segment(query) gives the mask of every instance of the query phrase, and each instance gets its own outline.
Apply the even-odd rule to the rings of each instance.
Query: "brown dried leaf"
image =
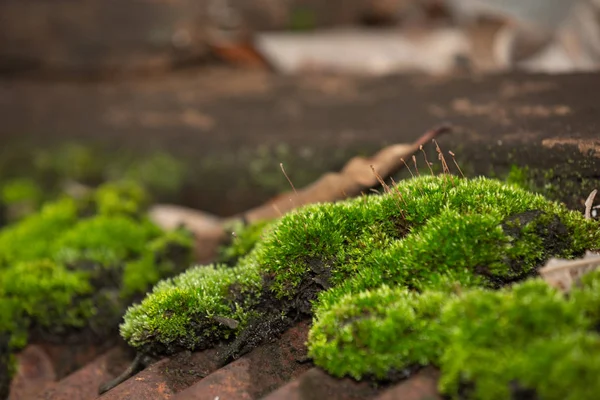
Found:
[[[600,268],[600,255],[588,251],[582,259],[572,260],[557,259],[555,258],[550,259],[544,267],[539,270],[540,274],[545,281],[552,286],[557,288],[565,292],[569,292],[572,286],[579,283],[581,277],[587,273]]]
[[[449,131],[451,127],[444,125],[427,132],[412,144],[397,144],[386,147],[370,158],[356,157],[350,160],[339,173],[327,173],[315,182],[299,191],[287,192],[256,208],[247,211],[244,215],[245,220],[250,223],[260,220],[276,218],[300,206],[321,202],[330,202],[357,196],[361,193],[379,185],[378,176],[385,178],[391,176],[404,166],[404,160],[408,160],[424,144],[432,140],[438,135]]]

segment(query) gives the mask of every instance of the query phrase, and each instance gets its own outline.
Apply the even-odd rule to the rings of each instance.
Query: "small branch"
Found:
[[[585,219],[592,219],[591,212],[596,194],[597,194],[597,190],[595,188],[590,194],[585,202]]]

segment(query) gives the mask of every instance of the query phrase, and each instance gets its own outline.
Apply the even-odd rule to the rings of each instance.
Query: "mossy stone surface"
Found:
[[[230,287],[220,286],[218,291],[205,291],[206,281],[212,281],[214,272],[205,276],[197,272],[185,279],[185,293],[203,292],[203,301],[186,303],[191,309],[168,308],[173,311],[181,310],[185,318],[175,312],[166,315],[154,311],[170,301],[170,296],[181,297],[181,290],[164,288],[173,286],[177,289],[183,282],[160,286],[139,305],[132,308],[125,316],[122,333],[128,342],[142,351],[172,350],[171,342],[192,350],[208,345],[202,338],[203,330],[210,332],[212,341],[232,338],[231,332],[219,321],[208,322],[216,307],[231,310],[232,299],[245,304],[243,322],[248,316],[263,322],[247,324],[249,330],[271,321],[275,326],[298,317],[312,315],[315,305],[327,308],[345,295],[376,288],[382,285],[420,290],[434,287],[444,291],[454,286],[496,288],[532,275],[550,257],[571,258],[600,245],[600,233],[597,222],[584,220],[583,216],[543,197],[498,181],[482,178],[468,180],[448,175],[420,177],[401,182],[382,195],[365,196],[336,203],[309,205],[290,213],[275,222],[250,253],[240,259],[235,267],[236,275],[253,277],[248,289],[248,280],[237,281],[235,277],[223,279]],[[169,326],[171,318],[176,329]],[[230,310],[224,317],[231,318]]]

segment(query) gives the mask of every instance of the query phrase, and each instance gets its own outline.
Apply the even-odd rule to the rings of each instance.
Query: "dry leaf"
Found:
[[[543,279],[552,286],[560,289],[565,292],[569,292],[572,286],[578,284],[583,275],[600,267],[600,255],[588,251],[583,259],[572,260],[568,260],[552,258],[547,263],[539,272]]]
[[[276,218],[300,206],[321,202],[329,202],[357,196],[362,192],[379,185],[379,177],[385,178],[392,175],[404,166],[403,159],[407,160],[424,144],[430,141],[440,134],[449,131],[451,127],[443,125],[427,132],[412,144],[395,144],[381,150],[370,158],[356,157],[350,160],[339,173],[327,173],[312,184],[300,190],[283,194],[263,205],[248,211],[244,214],[244,219],[249,223],[260,220]]]

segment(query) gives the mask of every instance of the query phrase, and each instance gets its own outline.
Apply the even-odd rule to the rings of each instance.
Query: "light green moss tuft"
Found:
[[[273,290],[279,298],[294,296],[296,288],[315,264],[320,264],[330,271],[330,286],[346,286],[352,291],[378,286],[385,282],[423,289],[450,275],[464,285],[480,285],[497,286],[525,277],[551,256],[570,258],[600,244],[600,233],[594,229],[598,224],[541,197],[493,180],[483,179],[467,180],[449,177],[424,177],[400,183],[391,193],[381,196],[371,196],[340,203],[309,206],[282,218],[272,235],[266,236],[259,259],[265,273],[274,275]]]
[[[193,242],[191,233],[181,230],[165,233],[145,217],[143,205],[144,193],[138,186],[130,184],[108,184],[100,187],[91,197],[78,200],[66,197],[44,205],[40,211],[0,230],[0,304],[2,311],[0,319],[0,337],[7,338],[8,354],[25,345],[30,331],[55,337],[71,333],[109,334],[115,328],[124,310],[134,295],[142,293],[158,280],[182,271],[191,261]],[[8,360],[11,356],[0,352],[0,358]]]
[[[384,379],[399,371],[417,365],[426,365],[439,358],[445,339],[446,332],[438,326],[442,305],[448,300],[448,293],[431,292],[421,295],[399,288],[391,289],[387,285],[373,291],[366,291],[354,295],[348,294],[339,299],[336,304],[325,311],[317,313],[308,339],[310,346],[310,355],[318,365],[325,367],[328,372],[336,376],[349,375],[357,380],[368,376]]]
[[[541,280],[530,280],[503,290],[467,289],[456,293],[429,291],[418,294],[401,288],[391,289],[387,287],[341,297],[336,304],[323,304],[316,310],[315,321],[309,335],[309,354],[317,364],[336,376],[387,378],[397,372],[417,366],[432,364],[441,368],[440,391],[453,398],[490,400],[512,398],[528,393],[546,399],[583,399],[600,390],[597,375],[600,371],[600,336],[595,330],[599,322],[600,298],[597,291],[600,280],[600,271],[586,279],[583,287],[575,289],[568,298]]]
[[[162,281],[154,287],[152,293],[139,304],[129,308],[124,322],[121,326],[121,335],[134,347],[145,345],[151,340],[156,348],[163,349],[168,352],[179,348],[199,349],[212,345],[216,341],[229,336],[243,327],[247,321],[258,290],[260,289],[260,277],[257,270],[249,267],[204,266],[193,268],[174,278]]]
[[[37,324],[47,328],[56,327],[60,325],[66,326],[81,327],[90,316],[94,314],[94,310],[90,301],[79,301],[79,297],[89,294],[92,290],[87,273],[83,272],[69,271],[63,266],[47,260],[21,262],[16,264],[2,273],[2,283],[0,287],[0,297],[14,302],[22,313]]]
[[[77,206],[74,200],[65,198],[43,206],[39,213],[34,214],[13,225],[6,227],[0,231],[0,270],[8,267],[17,261],[27,261],[48,258],[52,252],[53,242],[57,235],[71,227],[77,219]]]
[[[542,281],[531,281],[500,292],[471,291],[458,301],[451,303],[444,312],[443,319],[451,334],[440,363],[442,374],[439,389],[455,398],[460,398],[459,394],[467,392],[470,399],[509,399],[518,390],[531,390],[543,399],[582,399],[581,393],[598,393],[600,386],[597,376],[600,370],[600,335],[589,330],[597,323],[582,311],[578,296],[568,299]],[[577,373],[559,374],[574,369]]]
[[[67,230],[55,239],[53,245],[54,258],[60,262],[71,264],[81,261],[92,261],[104,266],[113,266],[122,261],[140,254],[144,251],[148,241],[160,234],[160,229],[146,220],[138,220],[125,216],[111,216],[99,215],[89,218],[80,220],[73,228]]]

